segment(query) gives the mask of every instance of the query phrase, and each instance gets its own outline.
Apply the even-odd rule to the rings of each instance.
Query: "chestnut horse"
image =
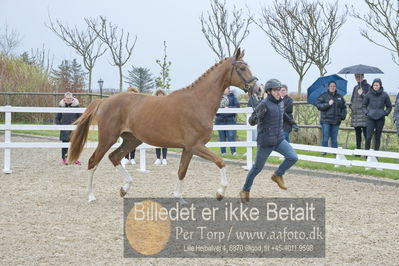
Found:
[[[119,147],[109,154],[109,159],[122,175],[125,183],[120,190],[121,198],[127,193],[133,180],[127,171],[120,164],[121,159],[128,153],[144,142],[154,146],[172,148],[183,148],[178,173],[178,180],[174,196],[182,198],[182,184],[191,159],[195,155],[214,162],[220,168],[220,187],[217,191],[217,199],[221,200],[224,196],[228,182],[223,159],[208,149],[205,145],[210,140],[213,129],[213,119],[218,109],[223,92],[229,86],[235,86],[247,91],[254,87],[257,79],[253,76],[247,64],[242,60],[245,53],[238,48],[234,56],[223,60],[213,66],[191,85],[163,97],[158,97],[128,92],[120,93],[106,99],[93,101],[84,113],[75,123],[77,127],[72,135],[68,158],[69,162],[75,162],[79,157],[86,142],[90,124],[95,122],[98,126],[98,146],[88,161],[88,169],[90,170],[88,191],[89,201],[95,200],[93,189],[93,176],[96,169],[103,156],[120,137],[124,140]]]

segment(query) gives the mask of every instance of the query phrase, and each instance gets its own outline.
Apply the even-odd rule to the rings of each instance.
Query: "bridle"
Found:
[[[236,72],[240,79],[244,84],[244,91],[248,93],[250,98],[250,100],[253,96],[253,89],[256,83],[256,82],[253,81],[256,81],[259,79],[257,77],[253,76],[248,80],[247,81],[239,70],[237,66],[237,63],[240,63],[245,65],[245,66],[249,65],[243,61],[239,60],[234,60],[232,63],[232,68],[230,80],[231,82],[233,71],[235,71]],[[254,82],[254,83],[251,87],[250,83],[251,83]]]

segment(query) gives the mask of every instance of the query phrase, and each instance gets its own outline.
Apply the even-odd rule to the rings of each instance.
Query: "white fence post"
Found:
[[[374,156],[367,156],[367,160],[365,161],[370,162],[374,163],[374,162],[378,163],[378,161],[376,157]],[[374,168],[377,170],[382,171],[382,169],[380,168]],[[365,169],[366,171],[370,170],[370,168],[366,167]],[[370,151],[375,151],[372,149],[370,149]]]
[[[149,172],[146,169],[146,150],[145,148],[141,148],[139,149],[140,153],[140,169],[139,167],[138,171],[143,172]]]
[[[336,158],[337,160],[348,161],[346,157],[344,156],[346,155],[340,154],[336,154]],[[334,165],[335,168],[337,168],[341,165]],[[342,147],[338,147],[338,149],[342,150]],[[351,167],[351,165],[347,165],[346,167]]]
[[[244,169],[249,170],[252,168],[253,161],[252,150],[253,152],[252,146],[248,146],[246,149],[246,166],[243,167]],[[250,129],[246,131],[246,138],[247,142],[251,142],[253,141],[252,138],[253,133],[252,129]],[[246,120],[247,122],[250,116],[250,115],[248,112],[246,115]]]
[[[4,151],[4,165],[3,172],[7,174],[8,174],[12,173],[11,166],[11,149],[9,148],[5,148]],[[11,143],[11,130],[5,130],[4,143],[7,144]],[[11,110],[9,110],[5,112],[5,125],[11,125]],[[10,104],[4,107],[8,107],[11,108]]]

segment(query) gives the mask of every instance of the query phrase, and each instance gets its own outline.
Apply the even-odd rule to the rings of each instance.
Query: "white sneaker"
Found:
[[[163,159],[162,161],[162,165],[167,165],[168,164],[166,159]]]
[[[238,155],[237,152],[235,152],[231,155],[236,156]]]
[[[157,160],[153,163],[156,165],[161,165],[161,160],[159,159],[155,159]]]
[[[123,166],[125,169],[125,165],[129,163],[130,163],[130,161],[124,157],[121,161],[122,168]]]
[[[131,159],[130,161],[132,165],[136,165],[136,163],[134,159]]]

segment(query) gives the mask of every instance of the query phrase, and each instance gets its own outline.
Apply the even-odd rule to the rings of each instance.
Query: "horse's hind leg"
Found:
[[[130,186],[133,181],[132,177],[129,174],[126,169],[122,167],[120,163],[122,158],[142,143],[142,142],[129,133],[122,133],[123,143],[115,150],[111,153],[110,152],[109,158],[113,164],[123,176],[125,183],[121,188],[120,191],[120,196],[123,197],[125,196],[130,188]]]
[[[95,201],[96,199],[93,192],[93,187],[94,173],[96,170],[99,163],[105,154],[117,140],[117,137],[116,137],[112,139],[105,139],[102,135],[100,130],[99,133],[99,142],[97,147],[93,154],[91,156],[88,163],[89,176],[88,187],[88,202]]]
[[[190,162],[192,158],[193,154],[190,150],[184,149],[183,150],[182,155],[180,161],[179,169],[178,172],[178,176],[179,180],[177,182],[175,192],[174,190],[173,195],[177,198],[181,198],[182,200],[182,190],[183,180],[185,176]]]
[[[88,191],[88,201],[91,202],[96,200],[96,198],[93,192],[93,186],[94,172],[96,171],[97,167],[96,165],[95,167],[89,170],[90,171],[89,174]]]
[[[203,145],[198,145],[191,149],[192,150],[194,154],[201,157],[202,158],[209,160],[213,162],[219,167],[220,171],[220,186],[218,190],[217,189],[216,198],[218,200],[222,200],[224,196],[226,188],[227,188],[228,184],[228,180],[226,174],[225,164],[222,158],[221,158],[215,154],[206,147]]]

